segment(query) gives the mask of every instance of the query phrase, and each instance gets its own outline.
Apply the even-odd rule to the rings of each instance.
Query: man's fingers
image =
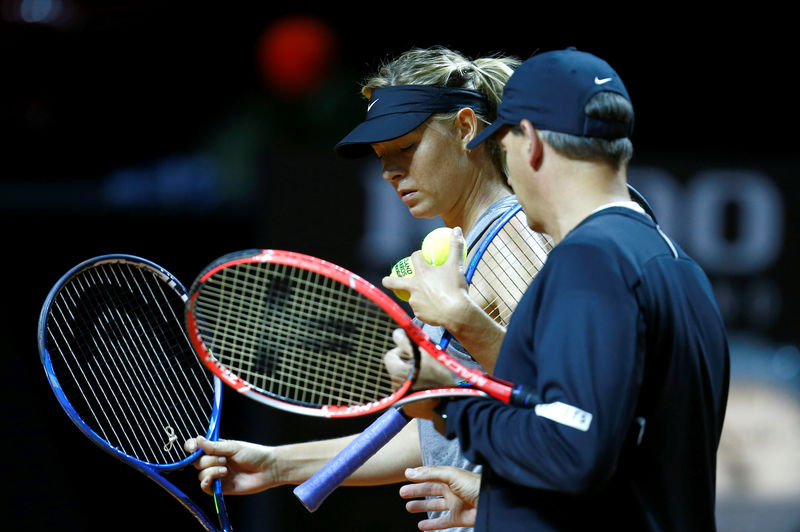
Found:
[[[448,514],[443,515],[434,519],[426,519],[419,522],[417,526],[420,531],[426,531],[441,530],[451,528],[453,524]]]
[[[401,487],[399,493],[402,498],[416,498],[430,496],[442,496],[446,493],[443,484],[436,482],[424,482],[417,484],[409,484]]]
[[[446,500],[442,498],[432,498],[434,499],[413,500],[406,503],[406,510],[410,513],[420,513],[436,511],[446,511],[450,510]]]
[[[414,482],[433,481],[437,481],[447,483],[455,482],[462,479],[464,475],[472,475],[479,477],[478,473],[469,472],[449,466],[422,466],[415,468],[410,468],[406,469],[405,474],[406,478]]]

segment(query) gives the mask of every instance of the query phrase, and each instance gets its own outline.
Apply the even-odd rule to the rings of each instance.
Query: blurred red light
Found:
[[[287,95],[304,95],[316,88],[329,72],[332,61],[336,53],[337,40],[331,27],[325,21],[306,15],[296,15],[278,20],[265,29],[258,42],[258,60],[260,72],[266,84],[275,91]]]

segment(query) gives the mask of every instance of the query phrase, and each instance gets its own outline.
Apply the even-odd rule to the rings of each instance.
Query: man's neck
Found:
[[[596,209],[612,203],[631,201],[625,185],[625,169],[617,171],[606,165],[569,160],[563,167],[564,175],[553,175],[554,186],[551,191],[552,219],[547,221],[548,232],[557,243]]]

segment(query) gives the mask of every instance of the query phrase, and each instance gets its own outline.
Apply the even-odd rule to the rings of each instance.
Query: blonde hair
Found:
[[[394,59],[384,61],[376,72],[363,81],[361,92],[369,100],[373,90],[384,87],[403,85],[430,85],[469,89],[480,93],[487,97],[488,111],[485,115],[475,114],[484,126],[495,120],[505,84],[521,61],[517,57],[496,55],[483,57],[472,60],[461,53],[442,46],[436,46],[428,48],[412,48]],[[492,137],[485,142],[487,151],[493,163],[503,175],[507,173],[499,145]],[[434,114],[434,119],[442,121],[453,121],[458,112]]]

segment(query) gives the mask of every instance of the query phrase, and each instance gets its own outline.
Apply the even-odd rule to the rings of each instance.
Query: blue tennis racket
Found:
[[[182,469],[196,460],[202,451],[187,454],[183,449],[184,440],[202,434],[213,441],[218,438],[223,384],[203,367],[195,355],[184,328],[185,289],[180,282],[160,266],[141,258],[129,255],[104,255],[80,263],[65,274],[50,291],[41,310],[38,331],[40,357],[49,383],[61,407],[84,435],[103,450],[147,476],[178,500],[209,531],[231,531],[219,480],[215,486],[213,501],[216,523],[193,500],[166,478],[168,473]]]

